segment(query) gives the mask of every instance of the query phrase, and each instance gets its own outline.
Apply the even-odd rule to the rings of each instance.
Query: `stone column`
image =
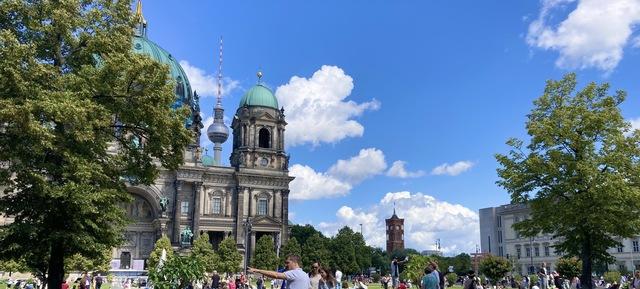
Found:
[[[200,213],[201,203],[201,198],[200,198],[203,189],[202,182],[195,182],[193,183],[194,189],[194,198],[193,213],[192,217],[193,221],[193,227],[194,241],[200,235],[199,228],[201,211]]]
[[[289,237],[288,210],[288,199],[290,191],[291,190],[282,190],[282,239],[281,241],[283,244],[287,242]]]
[[[180,199],[180,192],[183,188],[184,181],[177,180],[175,183],[174,206],[173,227],[172,243],[176,244],[180,244],[180,219],[181,215],[180,212],[181,208]]]
[[[250,234],[250,247],[249,260],[251,260],[255,255],[256,236],[256,233],[257,232],[253,231]]]
[[[237,204],[236,211],[236,244],[243,244],[244,238],[243,239],[244,229],[243,225],[244,219],[244,213],[243,215],[244,207],[244,195],[245,187],[238,186],[236,189],[236,206]]]
[[[281,219],[282,219],[282,214],[281,210],[282,210],[283,197],[282,190],[274,190],[274,218]]]

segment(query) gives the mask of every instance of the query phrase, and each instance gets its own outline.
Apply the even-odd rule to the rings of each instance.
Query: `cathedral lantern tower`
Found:
[[[241,100],[232,123],[233,135],[233,150],[230,160],[232,166],[238,168],[245,168],[288,171],[288,162],[289,158],[285,153],[284,134],[286,123],[283,109],[279,109],[277,99],[271,90],[261,81],[262,73],[258,72],[258,83],[246,92]]]
[[[390,218],[385,220],[386,226],[386,246],[387,254],[391,254],[393,251],[400,250],[404,249],[404,219],[399,218],[396,214],[395,207],[393,214]]]

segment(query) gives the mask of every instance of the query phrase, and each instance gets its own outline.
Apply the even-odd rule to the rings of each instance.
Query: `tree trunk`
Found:
[[[47,285],[48,289],[60,289],[64,276],[64,254],[63,245],[58,242],[51,244],[50,258],[48,268],[48,272]]]
[[[592,271],[592,261],[591,257],[592,249],[592,244],[590,235],[588,233],[583,235],[583,240],[581,256],[582,262],[582,272],[580,280],[581,289],[593,289],[593,285],[591,277]]]

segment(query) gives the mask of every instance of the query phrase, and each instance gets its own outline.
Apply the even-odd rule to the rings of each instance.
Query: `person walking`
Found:
[[[256,285],[257,289],[264,289],[263,284],[264,286],[264,280],[262,276],[260,276],[256,281]]]
[[[538,272],[538,274],[540,282],[540,289],[548,289],[548,282],[549,284],[548,273],[546,267],[546,263],[542,263],[542,264]]]
[[[281,273],[280,272],[258,269],[250,267],[248,269],[250,272],[260,274],[269,278],[279,279],[287,281],[286,285],[286,289],[310,289],[310,281],[309,277],[301,268],[301,263],[299,255],[289,255],[286,259],[285,263],[287,267],[287,271]]]
[[[94,277],[95,285],[95,289],[100,289],[103,283],[103,278],[99,272],[95,278]]]
[[[220,276],[216,270],[214,270],[211,279],[211,289],[220,289]]]
[[[422,288],[420,289],[438,289],[439,287],[439,280],[437,279],[435,274],[433,274],[435,270],[433,265],[431,264],[430,264],[425,268],[424,273],[425,274],[422,278]]]
[[[634,276],[631,281],[629,286],[630,288],[631,289],[640,289],[640,270],[636,270]]]
[[[471,270],[467,273],[467,278],[463,283],[463,289],[476,289],[477,286],[476,281],[475,275],[475,271]]]

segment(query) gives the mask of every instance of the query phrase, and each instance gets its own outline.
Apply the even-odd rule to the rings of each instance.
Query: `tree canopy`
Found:
[[[243,257],[237,249],[235,239],[227,237],[220,243],[217,251],[219,258],[219,262],[217,267],[221,273],[235,273],[239,271],[240,267]]]
[[[272,237],[268,235],[264,235],[257,241],[254,254],[254,258],[252,260],[252,267],[259,268],[269,270],[276,270],[279,264],[279,260],[276,254],[274,242]]]
[[[513,203],[527,204],[531,211],[531,218],[515,224],[514,228],[524,236],[534,236],[540,233],[551,234],[558,242],[555,248],[569,256],[577,256],[583,261],[581,282],[587,288],[591,288],[591,275],[593,262],[612,262],[612,257],[606,249],[620,245],[619,239],[635,236],[640,233],[640,179],[640,131],[631,131],[629,123],[625,121],[619,108],[626,96],[625,91],[617,91],[610,96],[608,84],[589,83],[583,89],[576,91],[576,74],[569,74],[559,81],[548,81],[541,97],[534,101],[534,106],[527,118],[526,127],[530,139],[526,145],[523,140],[511,139],[506,143],[512,148],[506,155],[501,154],[495,155],[500,165],[497,171],[500,179],[497,183],[508,191]]]
[[[203,265],[206,272],[213,272],[213,270],[217,268],[217,264],[219,261],[219,256],[214,250],[207,233],[202,233],[194,242],[191,250],[191,254],[198,258]]]
[[[501,279],[506,276],[507,273],[511,271],[512,266],[509,260],[505,258],[491,255],[487,255],[489,256],[484,257],[479,266],[479,272],[489,278],[493,284],[498,284],[497,282]]]
[[[182,163],[184,147],[193,139],[185,125],[188,109],[171,110],[171,105],[175,102],[174,83],[170,81],[168,68],[144,56],[131,52],[134,21],[129,0],[89,0],[84,1],[0,1],[0,164],[0,186],[4,189],[0,202],[0,213],[14,217],[15,222],[0,228],[0,254],[7,258],[28,257],[27,266],[40,276],[48,276],[48,288],[58,288],[64,275],[64,259],[77,254],[92,259],[100,257],[104,251],[121,244],[123,236],[122,232],[128,221],[120,204],[130,200],[125,183],[150,184],[158,175],[157,163],[168,169],[175,169]]]
[[[171,243],[168,237],[163,235],[161,238],[156,241],[154,248],[151,253],[147,261],[148,268],[156,268],[159,263],[160,259],[162,255],[162,251],[165,250],[166,258],[169,259],[173,257],[174,253]]]

